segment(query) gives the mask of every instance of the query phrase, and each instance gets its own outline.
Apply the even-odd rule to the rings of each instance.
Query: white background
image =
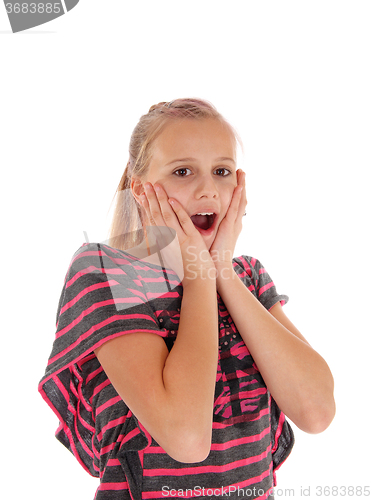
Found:
[[[240,166],[247,172],[248,213],[235,255],[253,255],[263,262],[280,292],[291,296],[285,312],[309,341],[326,359],[334,374],[337,415],[330,428],[320,435],[308,435],[294,427],[297,442],[291,455],[278,473],[277,497],[301,498],[306,487],[311,499],[321,498],[316,486],[366,486],[371,484],[370,434],[370,314],[371,280],[370,197],[372,89],[372,4],[368,1],[175,1],[82,0],[70,13],[32,30],[12,34],[5,10],[0,4],[0,39],[1,71],[0,90],[2,257],[2,425],[3,485],[14,490],[11,498],[26,498],[36,492],[38,500],[93,499],[98,480],[90,477],[54,436],[59,421],[38,394],[37,385],[44,372],[54,336],[56,311],[66,269],[74,252],[84,242],[83,231],[93,240],[104,240],[105,217],[127,160],[127,149],[131,131],[139,118],[152,104],[181,97],[200,97],[209,100],[238,129],[246,151]]]

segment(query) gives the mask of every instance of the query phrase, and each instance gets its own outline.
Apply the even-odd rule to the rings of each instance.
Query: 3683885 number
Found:
[[[335,497],[338,496],[345,497],[343,496],[351,497],[355,496],[359,497],[364,496],[370,496],[370,486],[316,486],[316,496],[331,496]]]
[[[61,5],[59,2],[55,3],[45,2],[40,2],[36,3],[14,3],[16,4],[8,3],[5,4],[7,13],[19,14],[38,13],[40,14],[45,13],[49,14],[54,13],[59,14],[61,11]]]

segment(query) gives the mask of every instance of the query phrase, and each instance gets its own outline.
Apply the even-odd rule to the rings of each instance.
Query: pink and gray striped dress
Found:
[[[86,243],[74,255],[67,273],[57,312],[57,328],[52,350],[45,373],[39,385],[39,392],[61,421],[56,433],[57,439],[71,451],[84,469],[92,475],[101,478],[95,500],[120,500],[161,499],[172,497],[204,499],[218,497],[260,499],[272,498],[275,484],[275,472],[288,456],[293,446],[294,440],[292,429],[270,394],[250,354],[218,293],[219,329],[220,348],[214,401],[212,444],[209,456],[201,463],[187,464],[174,461],[148,433],[115,390],[102,368],[93,351],[105,342],[118,336],[137,331],[150,332],[162,336],[170,351],[177,336],[183,289],[175,273],[160,266],[142,261],[127,253],[102,244]],[[268,309],[279,301],[284,305],[289,297],[277,293],[275,286],[262,264],[252,257],[242,256],[233,259],[234,271],[260,302]]]

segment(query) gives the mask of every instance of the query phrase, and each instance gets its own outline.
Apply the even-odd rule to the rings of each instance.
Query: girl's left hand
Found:
[[[242,218],[245,212],[247,201],[245,187],[245,174],[240,168],[237,172],[237,185],[234,189],[231,201],[229,207],[225,216],[219,225],[217,233],[212,245],[209,250],[211,256],[217,270],[220,268],[232,265],[233,254],[238,237],[242,229]]]

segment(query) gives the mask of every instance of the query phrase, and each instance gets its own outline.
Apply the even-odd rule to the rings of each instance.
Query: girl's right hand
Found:
[[[180,276],[184,286],[194,279],[216,279],[216,268],[202,236],[195,227],[191,219],[180,203],[173,198],[169,198],[166,192],[162,186],[158,184],[153,185],[146,181],[145,188],[145,194],[140,195],[140,201],[146,212],[150,225],[152,226],[157,237],[159,248],[164,248],[161,252],[166,264]],[[169,246],[164,239],[167,239],[164,231],[165,227],[171,228],[176,231],[178,242],[181,251],[182,263],[177,258],[177,252],[174,246],[176,240],[173,235],[169,235],[169,241],[174,241]],[[180,272],[183,267],[183,272],[181,276]]]

